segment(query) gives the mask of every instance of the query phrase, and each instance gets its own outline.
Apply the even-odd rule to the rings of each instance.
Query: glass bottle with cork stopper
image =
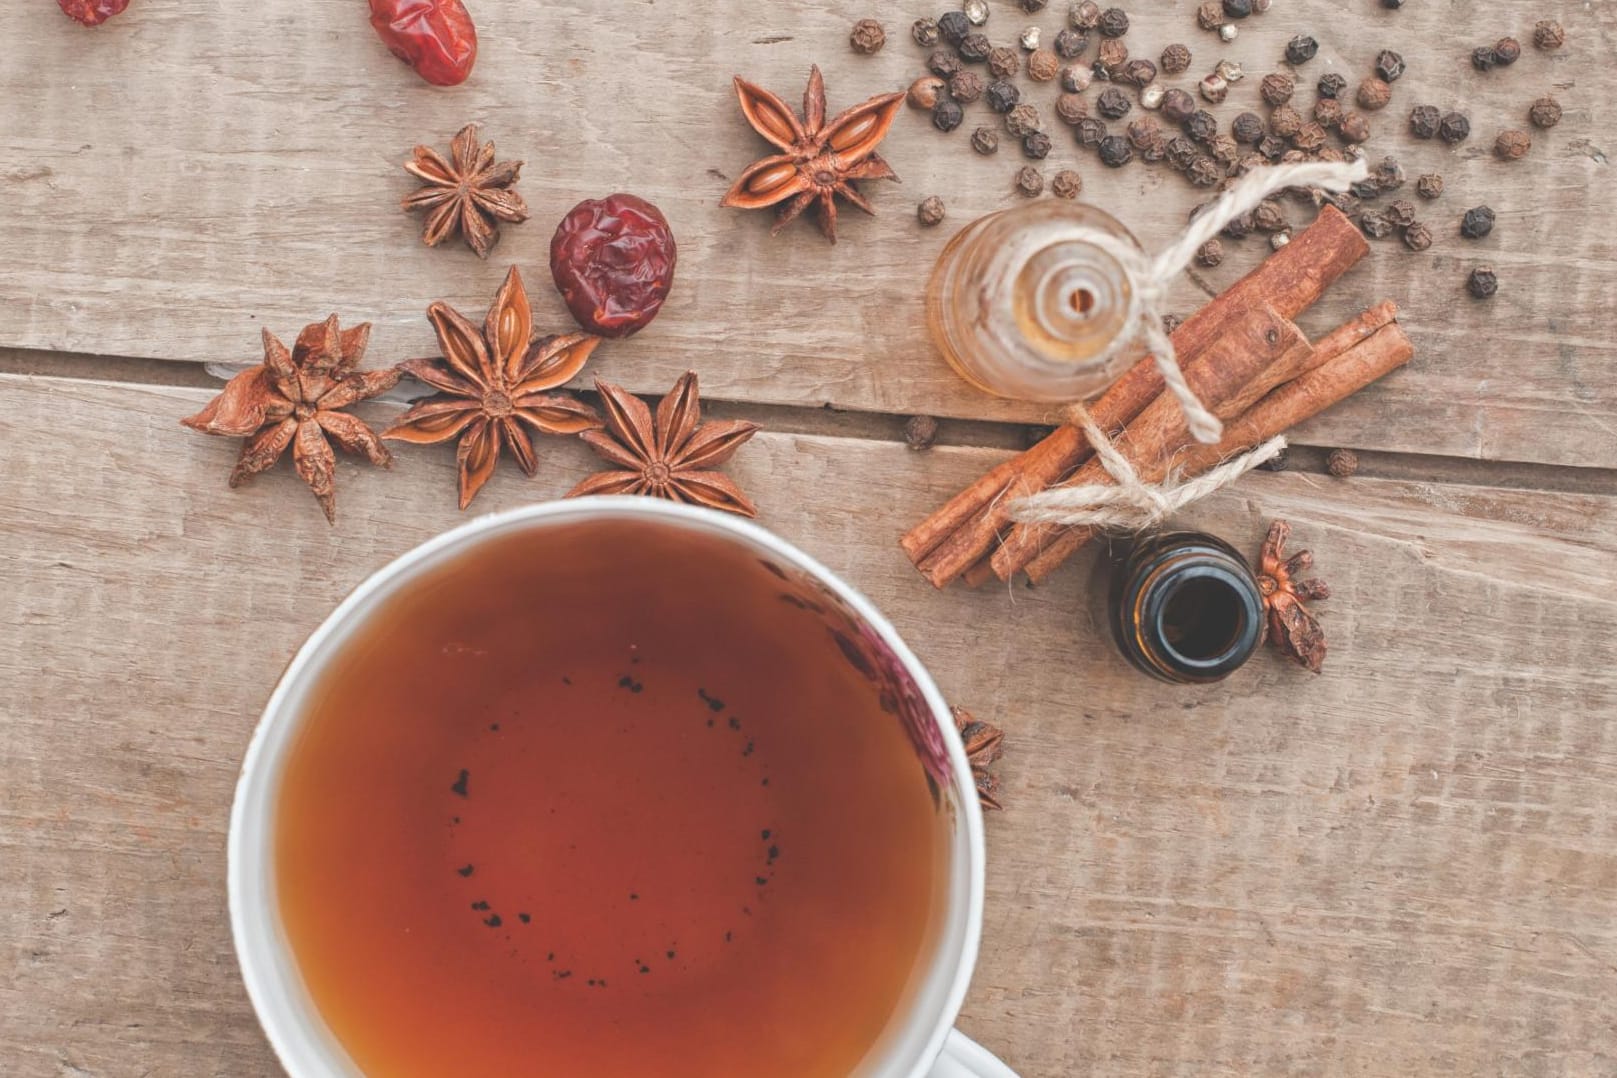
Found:
[[[951,367],[971,384],[993,395],[1040,402],[1070,402],[1095,396],[1146,352],[1138,333],[1141,297],[1136,276],[1126,262],[1145,258],[1132,234],[1116,219],[1093,206],[1049,200],[995,213],[972,223],[950,240],[938,259],[926,292],[927,321],[933,340]]]

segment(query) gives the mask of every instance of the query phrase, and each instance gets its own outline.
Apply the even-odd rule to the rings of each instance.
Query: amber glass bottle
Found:
[[[1251,657],[1262,643],[1263,611],[1260,587],[1247,561],[1227,542],[1205,533],[1172,532],[1115,541],[1109,562],[1108,619],[1117,645],[1127,659],[1140,670],[1165,681],[1184,684],[1215,682],[1230,675]]]

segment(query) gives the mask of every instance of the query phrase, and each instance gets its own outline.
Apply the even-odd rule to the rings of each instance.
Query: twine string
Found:
[[[1081,228],[1072,237],[1099,249],[1119,263],[1135,294],[1138,328],[1134,337],[1121,332],[1096,361],[1103,363],[1139,337],[1151,354],[1168,390],[1180,405],[1193,438],[1204,444],[1214,444],[1222,437],[1222,423],[1201,401],[1186,380],[1170,336],[1163,327],[1167,293],[1179,274],[1188,267],[1199,248],[1236,218],[1258,206],[1268,195],[1288,187],[1314,187],[1338,192],[1367,177],[1369,167],[1361,160],[1349,163],[1307,162],[1256,169],[1244,176],[1192,221],[1180,238],[1152,258],[1120,238],[1097,229]]]
[[[1133,532],[1156,528],[1180,509],[1228,485],[1260,465],[1278,456],[1288,443],[1279,435],[1195,478],[1181,482],[1171,474],[1161,485],[1146,484],[1081,403],[1070,407],[1067,418],[1085,434],[1103,468],[1117,485],[1093,484],[1056,488],[1018,499],[1010,507],[1009,516],[1019,523],[1064,525]]]

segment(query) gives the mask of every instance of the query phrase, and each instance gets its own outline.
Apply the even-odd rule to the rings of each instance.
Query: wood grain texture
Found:
[[[832,109],[905,86],[922,68],[906,26],[935,5],[885,6],[889,46],[869,59],[847,49],[848,27],[873,9],[858,0],[670,0],[657,4],[483,0],[476,7],[484,47],[472,81],[449,93],[423,85],[384,51],[357,2],[179,0],[139,6],[92,32],[73,25],[47,3],[15,4],[0,72],[4,267],[0,274],[0,345],[197,361],[254,360],[260,324],[288,334],[331,311],[376,322],[375,356],[394,360],[432,349],[424,306],[439,297],[471,312],[484,309],[510,261],[527,270],[541,320],[564,326],[561,302],[542,285],[551,227],[574,201],[628,187],[664,206],[682,242],[680,284],[654,330],[600,351],[599,372],[642,392],[661,392],[689,365],[715,398],[991,419],[1041,420],[1041,408],[983,398],[950,374],[925,341],[919,292],[933,258],[955,226],[1013,203],[1014,146],[987,160],[965,146],[971,128],[992,115],[974,105],[963,128],[947,138],[908,110],[883,149],[905,182],[870,187],[880,217],[844,213],[843,243],[831,249],[807,222],[772,240],[768,214],[721,210],[716,204],[732,178],[769,148],[742,123],[729,82],[739,72],[795,101],[813,60],[825,66]],[[1229,47],[1195,28],[1190,0],[1135,9],[1129,44],[1152,58],[1170,41],[1188,41],[1198,58],[1184,84],[1226,55],[1257,76],[1277,67],[1285,39],[1302,30],[1321,39],[1320,57],[1302,69],[1304,108],[1318,74],[1337,69],[1356,82],[1381,47],[1400,48],[1410,63],[1389,108],[1373,117],[1372,155],[1396,152],[1411,174],[1441,170],[1449,193],[1421,210],[1439,241],[1423,256],[1387,240],[1302,325],[1317,334],[1382,295],[1396,298],[1420,353],[1414,366],[1306,427],[1300,437],[1317,444],[1572,465],[1617,466],[1617,393],[1608,374],[1617,353],[1606,324],[1617,295],[1617,241],[1607,223],[1617,205],[1600,110],[1613,95],[1617,7],[1501,0],[1480,13],[1466,2],[1409,4],[1402,10],[1301,0],[1246,23]],[[479,120],[504,154],[529,162],[521,185],[535,219],[512,229],[486,265],[463,249],[426,250],[396,201],[412,187],[400,164],[417,141],[443,145],[464,121]],[[1090,201],[1113,210],[1152,248],[1172,237],[1199,195],[1166,168],[1105,170],[1060,132],[1046,170],[1077,166]],[[1548,14],[1566,21],[1568,47],[1483,75],[1469,69],[1468,48]],[[1499,128],[1522,125],[1529,101],[1547,91],[1561,96],[1567,117],[1514,167],[1494,161],[1488,147]],[[1410,140],[1403,119],[1418,101],[1467,110],[1476,134],[1459,148]],[[1484,260],[1499,266],[1503,290],[1491,304],[1469,302],[1461,287],[1469,267]],[[1001,41],[1031,20],[1054,32],[1065,4],[1030,18],[999,2],[989,27]],[[1480,244],[1457,237],[1460,212],[1483,201],[1499,212],[1498,228]],[[1203,281],[1221,289],[1263,256],[1262,238],[1249,240]],[[949,223],[931,231],[915,225],[914,204],[936,192],[949,203]],[[1234,85],[1224,120],[1258,100],[1256,76]],[[1174,294],[1181,313],[1207,298],[1187,279]],[[1049,116],[1057,90],[1052,83],[1029,93]]]
[[[1617,616],[1617,498],[1405,482],[1255,474],[1186,517],[1254,549],[1270,516],[1289,517],[1336,593],[1322,608],[1332,653],[1317,679],[1266,653],[1226,684],[1205,691],[1159,686],[1127,669],[1096,630],[1083,560],[1043,589],[935,592],[916,576],[893,540],[909,521],[1005,454],[964,448],[915,454],[889,442],[763,434],[731,466],[763,508],[762,521],[843,574],[890,614],[953,700],[1006,727],[1005,812],[989,817],[990,871],[984,954],[961,1024],[1031,1078],[1083,1075],[1608,1075],[1617,1070],[1617,681],[1610,659]],[[345,592],[393,556],[456,522],[453,452],[403,451],[392,474],[342,463],[335,530],[285,464],[234,493],[224,488],[235,445],[178,427],[206,398],[196,389],[0,378],[0,842],[0,1071],[10,1076],[261,1075],[275,1072],[238,980],[225,917],[224,838],[235,771],[257,713],[288,657]],[[537,481],[504,467],[480,496],[489,511],[561,493],[592,465],[581,444],[547,440]]]

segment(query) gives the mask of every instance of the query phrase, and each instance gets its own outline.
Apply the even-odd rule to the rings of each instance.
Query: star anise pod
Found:
[[[428,246],[435,246],[459,232],[479,258],[486,258],[499,239],[498,222],[521,223],[530,216],[524,200],[513,188],[524,162],[518,161],[495,164],[495,143],[478,144],[478,124],[468,124],[452,139],[450,160],[446,160],[429,146],[416,145],[413,160],[403,165],[406,170],[423,181],[427,186],[401,200],[406,211],[429,210],[422,238]]]
[[[1313,672],[1320,672],[1327,650],[1323,629],[1304,605],[1308,601],[1323,600],[1330,598],[1330,588],[1319,579],[1298,580],[1297,575],[1313,567],[1312,552],[1302,551],[1287,558],[1284,548],[1290,534],[1290,525],[1277,519],[1272,524],[1261,549],[1258,579],[1266,613],[1266,635],[1269,643]]]
[[[290,445],[297,474],[311,487],[329,521],[335,523],[334,458],[330,440],[349,453],[362,454],[374,464],[390,466],[392,457],[365,422],[340,410],[384,392],[400,381],[401,370],[393,368],[360,372],[355,369],[366,348],[371,327],[367,322],[341,332],[335,313],[324,322],[306,326],[291,351],[266,328],[262,332],[266,361],[231,378],[222,392],[199,413],[180,422],[203,433],[246,438],[229,480],[232,488],[272,466]]]
[[[641,494],[756,517],[756,508],[731,479],[714,469],[725,462],[760,429],[755,423],[737,420],[701,424],[698,382],[695,372],[687,371],[658,406],[654,418],[647,405],[622,388],[597,379],[605,414],[606,432],[591,431],[582,436],[596,453],[619,469],[592,475],[569,492],[568,497],[598,494]]]
[[[963,741],[980,801],[983,807],[994,810],[1003,809],[998,797],[1000,786],[998,778],[987,769],[1002,756],[1003,731],[995,725],[977,720],[965,708],[953,707],[952,713],[958,731]]]
[[[381,437],[418,444],[434,444],[458,437],[459,505],[464,510],[494,471],[503,441],[529,476],[537,471],[537,460],[529,429],[552,434],[572,434],[601,427],[598,413],[570,395],[546,393],[568,381],[580,371],[601,339],[584,333],[533,338],[531,310],[520,275],[513,266],[490,308],[482,332],[442,300],[429,305],[428,312],[444,356],[401,363],[401,370],[439,392],[415,403]]]
[[[818,199],[820,228],[831,242],[836,243],[836,198],[839,194],[869,214],[876,213],[854,184],[863,179],[899,179],[875,149],[889,131],[904,100],[904,93],[884,94],[846,110],[826,123],[826,99],[822,74],[816,64],[811,70],[801,120],[783,100],[766,90],[736,76],[735,84],[744,114],[754,130],[785,152],[762,159],[745,170],[720,204],[750,210],[780,205],[772,233],[777,233]]]

